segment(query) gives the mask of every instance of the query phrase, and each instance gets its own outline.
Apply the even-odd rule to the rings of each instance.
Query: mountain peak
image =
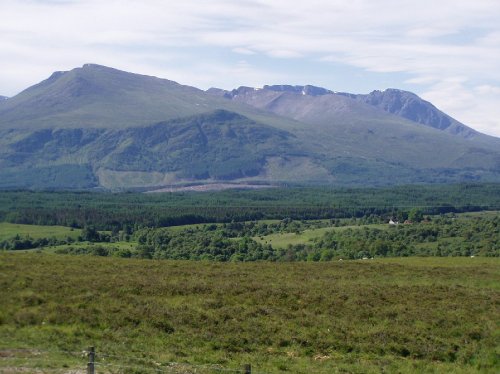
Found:
[[[265,85],[261,88],[257,88],[246,86],[241,86],[237,88],[230,91],[225,90],[217,88],[209,88],[206,92],[216,96],[222,96],[229,99],[235,98],[236,96],[249,94],[258,91],[267,91],[282,92],[289,93],[300,94],[304,96],[320,96],[329,94],[333,94],[336,92],[321,87],[310,85]]]
[[[480,135],[476,131],[468,127],[439,110],[434,105],[429,102],[424,100],[417,95],[411,92],[393,88],[389,88],[383,91],[376,90],[366,95],[357,95],[357,99],[391,113],[424,125],[449,132],[453,134],[458,134],[466,138]]]
[[[207,104],[202,91],[193,87],[183,86],[173,81],[124,71],[101,65],[89,63],[67,71],[56,71],[43,81],[25,90],[9,100],[1,101],[0,114],[0,129],[4,127],[29,128],[45,126],[50,128],[59,127],[120,127],[141,126],[175,118],[207,112]]]
[[[87,63],[82,66],[82,68],[86,69],[85,68],[89,69],[87,68],[103,68],[112,69],[108,67],[103,65],[92,63]]]
[[[388,88],[382,91],[380,90],[374,90],[367,95],[376,96],[380,96],[389,95],[411,97],[416,98],[422,100],[415,93],[408,91],[395,88]]]
[[[214,111],[206,113],[197,116],[202,120],[211,121],[222,121],[220,122],[231,121],[248,120],[248,118],[238,113],[231,111],[223,109],[215,109]]]
[[[381,92],[394,93],[400,93],[411,94],[416,96],[415,94],[409,91],[399,89],[395,88],[387,88]],[[377,91],[376,89],[375,91]]]
[[[127,74],[136,74],[114,68],[103,65],[92,63],[87,63],[83,65],[82,66],[82,67],[74,69],[73,70],[94,71],[100,71],[115,72]]]
[[[45,80],[46,81],[54,81],[64,75],[70,72],[85,71],[107,71],[122,72],[120,70],[109,67],[102,65],[91,63],[87,63],[79,67],[77,67],[72,69],[68,71],[56,71],[51,74],[50,77]],[[125,72],[123,70],[123,73],[127,73]]]

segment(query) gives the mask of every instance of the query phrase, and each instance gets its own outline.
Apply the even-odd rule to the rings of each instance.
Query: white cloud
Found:
[[[233,48],[232,51],[239,54],[248,55],[253,55],[257,53],[251,50],[246,48],[236,47],[237,48]]]
[[[343,64],[374,73],[402,73],[406,75],[401,83],[416,85],[416,90],[462,121],[500,137],[500,121],[494,102],[500,102],[500,70],[497,65],[500,60],[500,2],[493,0],[421,0],[417,2],[396,0],[361,0],[346,2],[342,0],[310,0],[306,2],[295,0],[187,0],[179,1],[147,0],[1,0],[0,6],[0,94],[10,95],[46,77],[52,71],[72,68],[87,62],[96,62],[128,70],[158,75],[184,83],[204,87],[208,84],[231,87],[267,79],[276,83],[277,77],[307,83],[308,73],[321,66]],[[238,55],[250,59],[267,59],[260,67],[250,61],[244,70],[238,62]],[[297,76],[297,70],[288,70],[289,63],[303,63],[303,77]],[[460,82],[453,82],[459,76]]]
[[[475,92],[481,95],[500,95],[500,87],[498,86],[496,86],[488,85],[487,84],[485,85],[476,86],[474,89]]]
[[[472,88],[467,87],[462,79],[451,79],[439,83],[433,86],[427,91],[422,94],[423,98],[435,104],[438,108],[451,115],[461,122],[466,124],[481,132],[494,135],[500,135],[498,129],[499,125],[498,120],[500,117],[500,106],[498,105],[500,96],[500,87],[485,85]]]

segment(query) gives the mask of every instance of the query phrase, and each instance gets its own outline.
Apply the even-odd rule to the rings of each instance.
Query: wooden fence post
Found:
[[[245,374],[251,374],[251,365],[249,364],[245,364],[243,368]]]
[[[95,374],[95,348],[93,347],[89,347],[88,354],[87,373],[88,374]]]

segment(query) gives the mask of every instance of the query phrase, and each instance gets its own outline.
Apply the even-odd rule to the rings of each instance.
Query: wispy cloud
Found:
[[[0,5],[0,82],[0,94],[13,94],[23,88],[40,80],[55,70],[69,69],[87,62],[96,62],[128,70],[157,75],[204,88],[209,84],[228,88],[242,84],[263,84],[273,81],[310,83],[314,72],[331,68],[333,73],[343,66],[352,67],[373,75],[400,74],[402,86],[409,86],[458,119],[482,131],[500,136],[499,104],[500,70],[497,65],[500,60],[500,2],[493,0],[432,0],[408,1],[382,0],[378,1],[360,0],[347,2],[338,0],[285,1],[243,0],[185,0],[177,2],[158,0],[1,0]],[[289,68],[298,61],[303,65],[302,72]],[[330,88],[331,77],[324,76],[324,85]]]

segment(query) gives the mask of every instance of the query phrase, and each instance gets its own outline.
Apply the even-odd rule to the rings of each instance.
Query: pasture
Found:
[[[81,231],[80,229],[74,229],[69,227],[59,226],[49,226],[31,225],[19,224],[4,222],[0,222],[0,241],[10,239],[16,237],[16,235],[24,237],[28,236],[34,239],[43,238],[54,237],[57,239],[65,239],[69,237],[76,239],[80,235]]]
[[[385,229],[389,228],[389,226],[385,224],[372,224],[368,225],[351,225],[336,227],[333,226],[308,229],[294,233],[294,232],[279,233],[262,236],[258,236],[251,238],[261,244],[269,244],[275,248],[286,248],[290,245],[309,244],[315,239],[319,239],[326,233],[334,231],[340,231],[350,229],[360,229],[364,227],[370,228]]]

